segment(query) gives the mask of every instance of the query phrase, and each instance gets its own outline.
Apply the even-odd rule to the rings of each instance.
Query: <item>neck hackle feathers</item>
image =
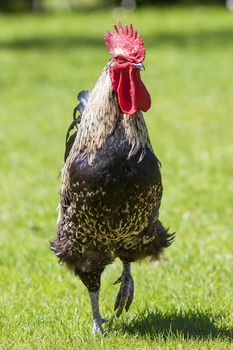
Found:
[[[140,34],[133,30],[132,24],[123,26],[119,21],[118,26],[114,25],[115,32],[107,31],[105,35],[105,40],[106,46],[109,52],[114,56],[120,55],[135,63],[141,63],[145,58],[145,49],[144,44],[141,38]]]

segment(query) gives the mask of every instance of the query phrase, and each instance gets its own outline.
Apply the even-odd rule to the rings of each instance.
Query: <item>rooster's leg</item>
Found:
[[[93,316],[93,332],[94,334],[99,333],[103,334],[104,332],[102,326],[103,323],[107,322],[107,320],[103,319],[100,314],[99,307],[99,291],[95,292],[89,292],[90,299],[91,301]]]
[[[114,284],[121,283],[120,289],[117,296],[115,304],[114,309],[116,311],[116,315],[118,318],[121,314],[124,308],[127,312],[133,300],[134,292],[134,282],[131,273],[130,263],[128,262],[123,261],[123,270],[122,275],[118,278]]]
[[[107,321],[102,318],[99,311],[99,294],[101,283],[101,275],[107,265],[113,261],[113,257],[111,252],[107,251],[101,251],[90,249],[84,253],[85,255],[76,260],[74,268],[76,275],[78,275],[83,283],[87,287],[89,294],[92,308],[93,318],[93,333],[103,333],[102,324]]]

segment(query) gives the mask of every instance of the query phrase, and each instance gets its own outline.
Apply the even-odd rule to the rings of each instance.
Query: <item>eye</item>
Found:
[[[118,56],[120,57],[117,57],[117,61],[120,63],[126,62],[125,61],[122,57]]]

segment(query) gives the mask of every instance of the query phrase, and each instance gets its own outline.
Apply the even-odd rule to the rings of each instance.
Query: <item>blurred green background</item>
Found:
[[[62,0],[58,1],[54,0],[5,0],[0,3],[0,8],[4,11],[38,11],[47,10],[70,9],[82,9],[106,7],[118,6],[122,6],[126,8],[135,8],[136,6],[155,5],[162,5],[164,6],[177,4],[188,5],[201,4],[205,5],[214,4],[219,4],[232,3],[231,1],[219,0],[165,0],[167,1],[159,0]]]
[[[233,104],[233,15],[230,2],[220,5],[195,4],[191,6],[144,6],[134,2],[102,7],[97,2],[54,1],[43,2],[43,8],[35,4],[35,13],[28,13],[21,2],[1,2],[1,7],[13,11],[17,6],[18,13],[0,13],[0,167],[1,171],[0,194],[0,214],[1,218],[0,239],[0,349],[145,349],[232,349],[233,311],[232,280],[233,262],[232,209],[233,197],[232,128]],[[49,250],[48,241],[54,238],[56,227],[56,207],[58,202],[59,172],[62,166],[66,130],[71,121],[78,91],[92,88],[109,56],[104,44],[103,35],[120,19],[124,23],[132,22],[141,34],[147,51],[145,67],[142,77],[152,97],[152,107],[145,116],[154,149],[162,164],[164,194],[160,214],[164,225],[177,232],[176,241],[165,253],[160,264],[152,264],[146,261],[133,266],[136,294],[130,312],[107,327],[109,336],[101,340],[94,340],[91,333],[91,314],[88,296],[84,286],[63,267],[57,266],[55,258]],[[117,289],[112,283],[119,277],[121,266],[117,261],[104,272],[100,301],[103,316],[111,319]],[[72,10],[76,5],[89,6]]]

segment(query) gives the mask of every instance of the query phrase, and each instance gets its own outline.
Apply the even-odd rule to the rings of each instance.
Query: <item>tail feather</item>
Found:
[[[82,115],[87,104],[89,98],[90,92],[89,90],[84,90],[78,93],[77,99],[80,101],[78,105],[74,108],[73,115],[73,120],[69,127],[67,131],[66,138],[64,161],[66,161],[67,157],[68,157],[75,140],[77,133],[78,125],[81,121]],[[76,115],[78,111],[79,113],[78,118]]]
[[[55,241],[51,241],[50,244],[50,248],[53,252],[59,259],[59,263],[67,262],[72,259],[73,253],[74,253],[72,247],[73,246],[71,241],[69,239],[65,238],[60,238],[62,239],[57,238]]]
[[[168,247],[174,242],[175,236],[175,232],[171,233],[169,233],[169,228],[166,229],[158,219],[153,225],[152,235],[154,236],[154,240],[151,241],[146,248],[146,252],[148,256],[150,256],[152,260],[158,259],[163,250]]]
[[[168,233],[167,231],[166,246],[164,247],[169,247],[174,241],[176,232],[175,234],[175,232],[171,233]]]

